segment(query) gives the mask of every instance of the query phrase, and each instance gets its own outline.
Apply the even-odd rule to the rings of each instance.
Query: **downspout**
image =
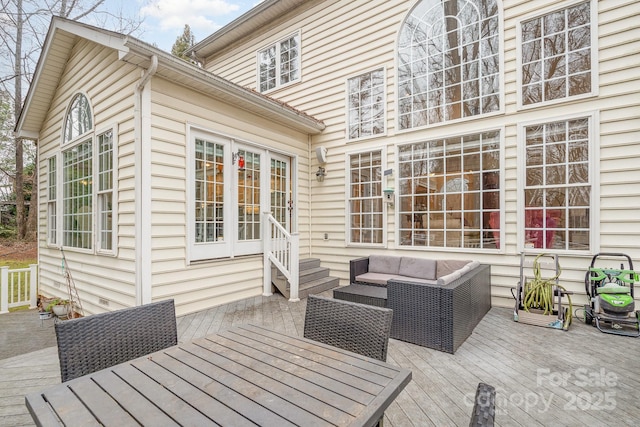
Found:
[[[313,168],[311,164],[312,162],[312,136],[308,133],[308,148],[309,170],[308,177],[309,193],[308,226],[308,239],[309,243],[308,252],[308,257],[312,257],[313,246],[313,242],[312,237],[313,233],[312,226],[313,228],[312,217],[312,201],[313,193],[312,189],[313,181]]]
[[[152,55],[150,59],[151,63],[149,67],[143,74],[135,88],[134,101],[135,166],[136,170],[135,179],[135,285],[136,306],[151,303],[151,223],[150,218],[151,206],[151,96],[149,82],[157,70],[158,60],[157,55]]]

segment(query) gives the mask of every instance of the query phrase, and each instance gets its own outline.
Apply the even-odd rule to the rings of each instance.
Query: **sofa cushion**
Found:
[[[463,267],[472,261],[466,260],[437,260],[436,277],[439,278],[450,274],[457,270],[461,269]]]
[[[405,276],[422,279],[432,280],[436,279],[436,260],[408,257],[402,257],[400,262],[399,273],[401,276]]]
[[[394,256],[378,255],[369,255],[369,263],[368,272],[372,273],[393,274],[398,274],[399,270],[401,257]]]
[[[378,285],[387,286],[387,281],[398,276],[397,274],[393,274],[375,273],[369,272],[355,277],[356,282],[365,283],[370,283]]]

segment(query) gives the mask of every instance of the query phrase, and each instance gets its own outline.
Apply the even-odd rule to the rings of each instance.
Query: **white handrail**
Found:
[[[0,313],[7,313],[9,308],[21,306],[29,304],[29,308],[35,308],[37,305],[37,264],[31,264],[28,268],[14,269],[10,270],[7,266],[0,267]]]
[[[270,212],[263,212],[264,220],[264,266],[263,275],[264,279],[263,294],[265,297],[271,295],[271,264],[280,270],[287,279],[290,286],[290,296],[289,300],[293,302],[299,301],[299,237],[298,233],[290,233],[272,216]]]

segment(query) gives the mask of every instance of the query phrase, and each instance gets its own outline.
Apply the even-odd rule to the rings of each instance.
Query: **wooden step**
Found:
[[[299,298],[305,298],[310,294],[320,293],[339,286],[339,279],[330,276],[330,269],[320,266],[320,260],[316,258],[300,259],[299,266]],[[272,286],[276,289],[286,298],[290,298],[289,282],[281,272],[272,266]]]

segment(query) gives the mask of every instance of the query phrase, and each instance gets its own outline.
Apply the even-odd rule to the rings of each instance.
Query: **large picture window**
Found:
[[[401,27],[398,42],[398,114],[400,129],[417,128],[453,120],[500,111],[500,80],[501,66],[500,55],[501,35],[498,3],[494,0],[421,0],[412,10]]]
[[[349,155],[349,171],[350,175],[349,190],[349,243],[375,245],[384,244],[384,230],[382,180],[382,151],[376,151],[353,154]]]
[[[347,84],[348,88],[348,93],[347,97],[348,101],[348,136],[349,140],[385,134],[385,88],[384,69],[381,68],[349,79]]]
[[[116,204],[114,200],[116,187],[115,171],[116,153],[116,127],[114,126],[98,133],[94,131],[90,102],[84,94],[76,94],[70,103],[64,122],[61,154],[48,158],[48,220],[47,224],[48,242],[53,245],[61,243],[63,247],[113,254],[116,246]]]
[[[260,93],[300,80],[300,35],[297,33],[262,50],[258,54],[258,85]]]
[[[592,211],[592,184],[590,175],[590,164],[593,144],[591,128],[592,116],[524,126],[522,131],[524,139],[524,215],[523,248],[589,251],[591,238],[590,215]]]
[[[594,87],[593,82],[595,75],[593,70],[591,8],[590,0],[522,22],[520,26],[521,62],[520,74],[522,86],[521,101],[524,106],[562,99],[569,97],[591,93]]]
[[[476,248],[495,249],[500,248],[501,150],[500,130],[409,144],[399,146],[399,241],[401,246],[451,248]]]

